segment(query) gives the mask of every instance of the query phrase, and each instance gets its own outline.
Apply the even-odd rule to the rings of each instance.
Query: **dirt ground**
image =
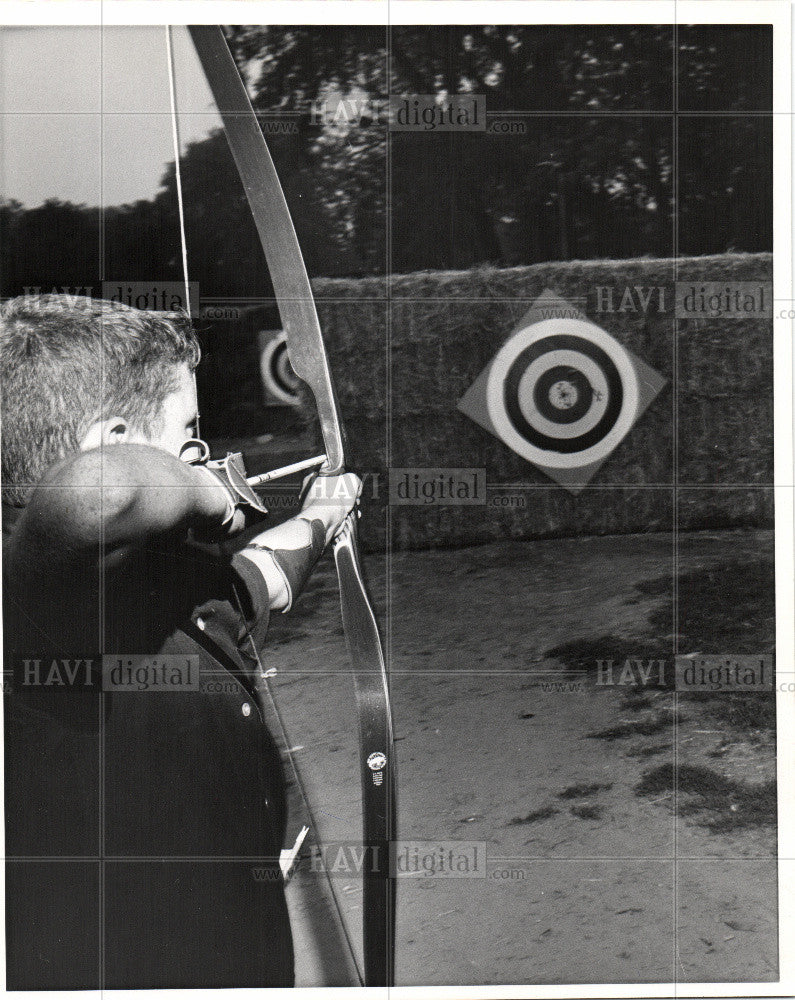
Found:
[[[775,813],[775,740],[771,699],[764,695],[697,697],[654,686],[598,684],[593,659],[671,658],[677,634],[678,652],[769,652],[772,647],[772,532],[702,532],[681,536],[675,551],[670,534],[497,544],[459,550],[396,553],[387,571],[382,560],[368,560],[371,588],[388,643],[399,767],[399,836],[402,841],[474,841],[485,861],[476,877],[408,877],[398,880],[397,981],[399,985],[544,983],[770,981],[777,979],[777,879]],[[274,621],[267,650],[278,708],[310,801],[321,843],[360,839],[355,707],[339,618],[333,562],[324,561],[294,613]],[[299,878],[288,890],[296,933],[298,985],[324,985],[314,954],[324,929],[311,928],[312,881]],[[342,870],[333,880],[355,948],[360,940],[361,886],[354,874]]]

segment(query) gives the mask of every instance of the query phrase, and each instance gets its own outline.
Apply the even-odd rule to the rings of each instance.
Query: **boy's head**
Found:
[[[193,372],[200,358],[199,346],[188,319],[141,311],[105,300],[59,295],[17,297],[0,307],[0,393],[2,405],[2,479],[4,499],[22,504],[29,489],[38,482],[49,466],[72,453],[105,444],[126,442],[155,444],[177,454],[183,442],[194,435],[197,415]]]

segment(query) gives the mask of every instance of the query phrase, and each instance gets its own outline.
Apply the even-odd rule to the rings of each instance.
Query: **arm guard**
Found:
[[[254,542],[245,547],[269,552],[276,567],[283,579],[286,586],[288,598],[287,604],[282,613],[289,611],[305,585],[314,567],[325,549],[325,528],[323,522],[318,519],[309,520],[300,516],[295,519],[296,523],[306,524],[311,538],[291,549],[278,548]]]

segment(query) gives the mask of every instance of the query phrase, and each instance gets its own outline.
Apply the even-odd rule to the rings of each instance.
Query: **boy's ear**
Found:
[[[80,449],[86,451],[99,447],[128,442],[131,440],[131,429],[128,421],[120,417],[112,417],[105,420],[95,422],[89,427],[80,443]]]

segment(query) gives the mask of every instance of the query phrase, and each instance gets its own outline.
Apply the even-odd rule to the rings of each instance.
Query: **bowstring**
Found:
[[[264,715],[266,698],[279,731],[278,735],[284,748],[283,753],[287,760],[315,836],[319,837],[319,829],[309,797],[289,739],[284,721],[269,680],[270,674],[263,663],[249,626],[237,588],[233,586],[235,600],[244,625],[245,636],[251,648],[258,673],[257,693],[262,700],[261,709]],[[171,126],[179,220],[183,276],[187,309],[190,313],[190,297],[183,192],[180,164],[180,146],[176,94],[175,71],[172,42],[171,25],[166,25],[166,41],[168,68]],[[327,872],[330,896],[343,936],[347,945],[352,965],[361,986],[365,983],[341,905],[331,879]],[[200,437],[197,414],[196,436]],[[194,371],[194,386],[196,380]]]
[[[289,763],[292,778],[296,785],[311,826],[313,836],[319,843],[319,828],[300,769],[295,757],[295,752],[289,739],[285,723],[274,694],[270,679],[276,673],[275,669],[268,670],[264,664],[248,623],[242,600],[237,588],[233,583],[232,587],[237,608],[243,622],[245,637],[249,644],[256,666],[258,675],[255,687],[261,701],[260,710],[265,717],[265,698],[270,707],[272,717],[276,723],[284,757]],[[343,937],[347,945],[354,971],[359,981],[359,987],[364,985],[363,971],[360,967],[342,907],[334,888],[331,876],[326,871],[326,877],[332,902]]]
[[[175,182],[177,197],[182,267],[185,298],[185,307],[188,317],[190,314],[190,294],[185,217],[181,168],[179,125],[177,109],[175,67],[172,40],[172,25],[165,25],[170,107],[171,132],[175,171]],[[195,434],[196,438],[200,438],[199,419],[197,411]],[[196,392],[196,374],[193,370],[194,389]]]

